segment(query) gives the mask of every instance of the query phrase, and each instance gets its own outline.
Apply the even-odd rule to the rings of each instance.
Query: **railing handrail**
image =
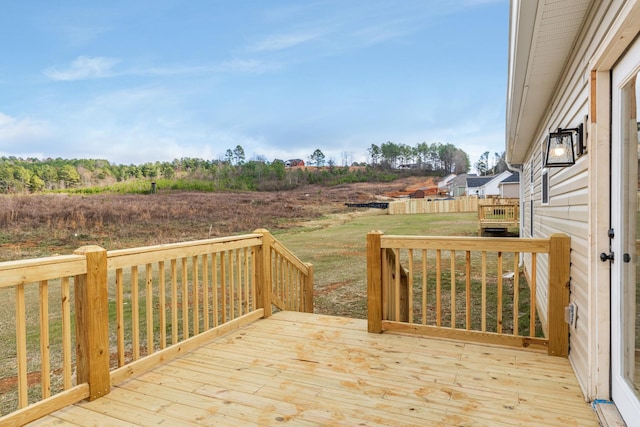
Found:
[[[439,236],[425,236],[381,235],[381,248],[426,249],[459,250],[474,250],[518,252],[548,253],[550,249],[550,238],[486,238],[459,236],[451,236],[447,237]]]
[[[56,256],[25,260],[9,261],[0,263],[0,289],[3,288],[13,287],[17,285],[32,283],[77,275],[86,274],[86,264],[85,257],[80,255],[60,255]]]
[[[228,250],[261,245],[262,234],[254,234],[241,235],[192,241],[133,248],[113,250],[107,252],[109,263],[109,269],[114,269],[128,267],[134,265],[141,265],[150,262],[164,261],[181,257],[189,257],[224,250]]]

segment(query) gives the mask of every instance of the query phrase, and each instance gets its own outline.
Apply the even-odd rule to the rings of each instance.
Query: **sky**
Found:
[[[451,144],[467,152],[473,165],[483,152],[504,152],[509,0],[109,0],[5,0],[0,8],[0,156],[104,159],[117,164],[138,164],[187,157],[222,159],[226,150],[242,146],[247,159],[308,159],[317,148],[338,165],[367,161],[367,148],[389,142],[414,146],[421,142]]]

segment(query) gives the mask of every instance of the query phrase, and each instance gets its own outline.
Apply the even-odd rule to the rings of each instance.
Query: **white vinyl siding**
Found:
[[[580,34],[570,59],[547,112],[539,126],[536,140],[532,141],[525,165],[524,183],[529,186],[529,173],[533,172],[533,190],[525,191],[525,222],[533,218],[533,226],[525,225],[523,234],[535,237],[547,237],[554,233],[567,233],[571,238],[571,259],[570,300],[578,306],[577,324],[575,328],[570,328],[570,359],[580,383],[588,398],[596,397],[591,379],[597,376],[598,367],[590,364],[590,354],[596,354],[598,344],[589,338],[597,336],[590,318],[590,294],[596,295],[595,288],[590,285],[588,260],[590,243],[588,237],[595,227],[607,227],[608,224],[595,224],[589,229],[589,146],[586,154],[577,159],[576,164],[569,167],[548,169],[548,204],[543,203],[542,187],[541,146],[546,140],[549,131],[562,127],[575,127],[584,122],[589,112],[590,82],[591,72],[589,62],[598,50],[613,21],[625,6],[625,1],[601,2],[591,12],[585,28]],[[547,267],[546,258],[538,261],[538,296],[541,308],[547,305],[547,291],[546,287]],[[533,216],[529,206],[533,200]],[[601,324],[600,328],[610,326]]]

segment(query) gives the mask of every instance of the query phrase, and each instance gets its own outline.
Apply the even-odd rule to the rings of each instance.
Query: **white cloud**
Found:
[[[48,126],[45,124],[30,118],[23,118],[19,119],[0,112],[0,147],[6,147],[10,145],[41,138],[47,134],[48,134]]]
[[[106,33],[112,31],[112,27],[90,26],[68,26],[61,29],[61,30],[70,45],[75,47],[79,47],[88,45],[96,39]]]
[[[112,58],[80,56],[66,68],[49,68],[44,72],[47,77],[53,80],[62,81],[86,80],[119,76],[152,76],[167,77],[185,75],[200,75],[210,73],[230,72],[259,74],[279,69],[282,66],[276,63],[252,59],[233,59],[216,64],[184,65],[151,66],[133,67],[116,72],[113,67],[122,61]]]
[[[252,73],[259,74],[264,72],[273,71],[282,67],[279,64],[266,62],[257,60],[252,60],[234,59],[226,62],[215,68],[219,71],[232,72]]]
[[[319,32],[311,31],[313,32],[297,33],[285,34],[269,36],[249,47],[250,51],[260,52],[285,50],[303,44],[317,40],[323,36],[323,32],[317,31]]]
[[[73,61],[69,66],[63,69],[52,67],[44,71],[46,76],[53,80],[68,81],[83,80],[110,77],[114,75],[113,67],[120,62],[118,59],[101,57],[92,57],[80,56]]]

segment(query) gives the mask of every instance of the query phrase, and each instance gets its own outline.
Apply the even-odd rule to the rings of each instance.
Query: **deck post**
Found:
[[[564,309],[569,303],[570,265],[570,237],[561,233],[553,233],[550,238],[549,266],[548,281],[549,285],[548,312],[548,338],[549,342],[548,351],[549,355],[564,357],[568,357],[569,337],[569,326],[564,319]]]
[[[88,383],[89,387],[89,400],[94,400],[110,393],[110,355],[108,321],[109,317],[108,304],[107,275],[107,251],[99,246],[85,246],[76,250],[73,254],[85,256],[87,267],[87,274],[75,276],[74,283],[76,319],[77,384]]]
[[[378,231],[372,231],[367,234],[367,294],[368,316],[368,331],[372,333],[382,333],[382,271],[381,248],[381,238],[384,232]]]
[[[268,318],[272,315],[271,298],[271,291],[272,287],[271,276],[271,248],[272,238],[268,230],[264,229],[258,229],[253,232],[262,235],[262,245],[256,248],[256,267],[255,271],[256,295],[257,308],[264,308],[264,318]]]
[[[308,275],[304,283],[303,295],[304,299],[303,304],[304,302],[304,312],[309,313],[313,313],[314,311],[313,291],[314,287],[314,269],[312,263],[304,263],[308,268]]]

